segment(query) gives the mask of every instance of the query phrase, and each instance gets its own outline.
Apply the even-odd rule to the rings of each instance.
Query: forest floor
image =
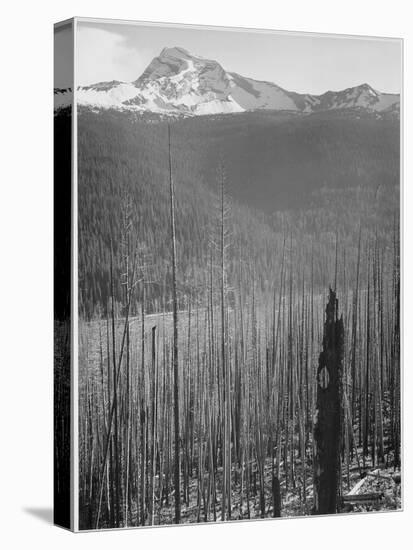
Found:
[[[401,470],[390,465],[372,466],[370,458],[366,459],[360,469],[355,458],[343,474],[342,479],[342,496],[346,495],[362,480],[357,495],[365,495],[374,493],[378,499],[374,501],[364,502],[344,503],[340,513],[362,513],[378,511],[393,511],[402,509],[401,490]],[[265,514],[262,513],[258,477],[252,477],[249,499],[249,512],[244,488],[242,499],[240,481],[242,472],[233,473],[231,521],[269,518],[273,517],[272,492],[272,467],[270,461],[266,462],[264,486],[265,492]],[[294,485],[290,478],[288,488],[282,467],[280,473],[281,517],[295,517],[312,515],[313,498],[312,471],[310,462],[306,460],[306,489],[304,498],[303,483],[303,469],[300,460],[296,460],[295,466]],[[217,521],[221,521],[221,502],[218,497],[215,504],[215,521],[211,506],[210,513],[206,515],[202,498],[199,506],[198,501],[197,479],[196,474],[189,480],[189,500],[181,504],[181,523],[199,523]],[[169,504],[156,505],[156,512],[153,525],[174,523],[173,493],[169,498]],[[216,483],[219,488],[221,484],[222,471],[219,467],[216,476]],[[393,457],[389,453],[387,461]],[[357,450],[361,458],[361,449]]]

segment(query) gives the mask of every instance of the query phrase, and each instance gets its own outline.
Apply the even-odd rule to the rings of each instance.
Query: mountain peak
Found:
[[[185,49],[181,47],[175,46],[173,47],[167,47],[163,48],[159,56],[157,57],[161,58],[165,57],[176,58],[192,58],[191,54]]]
[[[371,85],[365,82],[357,86],[355,86],[355,89],[361,91],[377,95],[378,93]]]
[[[142,74],[135,82],[138,84],[148,79],[152,80],[156,80],[163,77],[169,77],[178,74],[187,67],[189,60],[193,59],[189,52],[183,48],[176,46],[172,47],[167,47],[163,48],[159,55],[153,59]]]

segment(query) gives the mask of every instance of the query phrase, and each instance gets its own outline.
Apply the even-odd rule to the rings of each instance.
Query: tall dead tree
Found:
[[[229,235],[228,220],[230,209],[225,188],[226,180],[225,169],[222,159],[219,168],[220,190],[219,224],[220,288],[221,332],[221,357],[222,369],[223,425],[223,480],[221,516],[223,521],[231,519],[232,473],[232,460],[231,451],[232,429],[231,384],[231,373],[230,360],[228,356],[227,303],[227,249],[229,245],[228,241]]]
[[[333,514],[338,512],[340,507],[340,472],[341,468],[340,455],[340,449],[342,426],[342,385],[341,381],[342,373],[344,338],[344,330],[342,317],[338,318],[338,302],[335,291],[329,290],[329,300],[326,307],[326,318],[324,326],[323,349],[320,354],[317,372],[317,401],[314,431],[315,448],[314,463],[314,514]]]
[[[174,474],[175,496],[175,523],[180,523],[180,517],[181,513],[180,506],[180,443],[179,420],[179,381],[178,358],[178,305],[177,300],[176,261],[176,242],[175,219],[175,198],[174,183],[172,175],[171,144],[170,127],[168,123],[168,149],[169,171],[170,195],[170,211],[171,233],[172,263],[172,275],[173,323],[173,362],[174,384],[174,445],[175,457]]]

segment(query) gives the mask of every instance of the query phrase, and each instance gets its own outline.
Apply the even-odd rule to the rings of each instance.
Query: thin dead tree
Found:
[[[175,195],[174,182],[172,174],[171,141],[171,127],[168,123],[168,150],[169,172],[170,204],[171,243],[172,261],[172,291],[173,313],[173,362],[174,384],[174,436],[175,458],[174,474],[175,496],[175,523],[179,524],[181,514],[180,491],[180,441],[179,418],[179,374],[178,351],[178,313],[177,290],[177,272],[176,249],[175,207]]]

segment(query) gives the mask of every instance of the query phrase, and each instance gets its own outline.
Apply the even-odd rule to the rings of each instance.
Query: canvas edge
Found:
[[[312,31],[292,30],[268,28],[235,26],[226,26],[195,23],[167,22],[155,21],[134,20],[110,18],[97,18],[82,16],[76,16],[72,19],[79,23],[104,24],[129,25],[184,29],[201,30],[207,30],[231,32],[251,32],[261,34],[280,34],[288,36],[329,37],[368,40],[382,40],[401,41],[404,39],[399,36],[389,36],[361,34],[335,33],[331,33],[319,31]]]
[[[58,522],[56,519],[56,491],[55,484],[56,470],[57,466],[54,461],[53,468],[53,491],[52,500],[54,504],[53,515],[53,525],[62,529],[70,531],[74,531],[73,512],[73,473],[72,469],[73,461],[73,446],[74,442],[73,431],[73,393],[74,388],[73,381],[73,333],[72,328],[74,308],[73,305],[73,279],[72,275],[73,259],[73,239],[72,230],[70,230],[70,243],[69,278],[70,306],[69,337],[70,341],[69,346],[70,360],[69,364],[70,378],[69,390],[70,392],[69,405],[70,409],[69,413],[70,417],[70,444],[69,471],[69,485],[68,489],[69,499],[70,503],[67,503],[69,510],[68,522]],[[55,63],[57,52],[56,48],[57,40],[56,42],[57,31],[62,30],[66,28],[70,29],[72,37],[71,44],[72,56],[73,54],[70,78],[70,83],[73,91],[74,83],[74,18],[70,18],[53,24],[53,63]],[[74,130],[72,117],[70,132],[70,160],[71,172],[69,180],[71,188],[69,192],[73,193],[74,184],[73,175],[73,146]],[[53,169],[53,215],[54,219],[56,215],[56,175],[54,167]],[[71,198],[67,211],[70,212],[70,222],[72,225],[74,217],[73,202]],[[55,264],[56,259],[57,247],[62,243],[56,243],[56,239],[54,234],[53,241],[53,260]],[[54,135],[52,157],[54,166],[57,148],[56,138]],[[53,412],[53,422],[54,426],[53,435],[53,441],[52,446],[55,451],[55,427],[56,419]],[[56,280],[53,281],[54,303],[56,299],[55,291],[56,287]],[[53,384],[55,379],[55,359],[53,362]],[[74,109],[73,96],[70,106],[73,114]],[[53,385],[53,402],[56,397],[55,390],[55,386]],[[54,70],[53,81],[56,88],[56,75]],[[55,309],[53,319],[56,320],[55,313]]]

